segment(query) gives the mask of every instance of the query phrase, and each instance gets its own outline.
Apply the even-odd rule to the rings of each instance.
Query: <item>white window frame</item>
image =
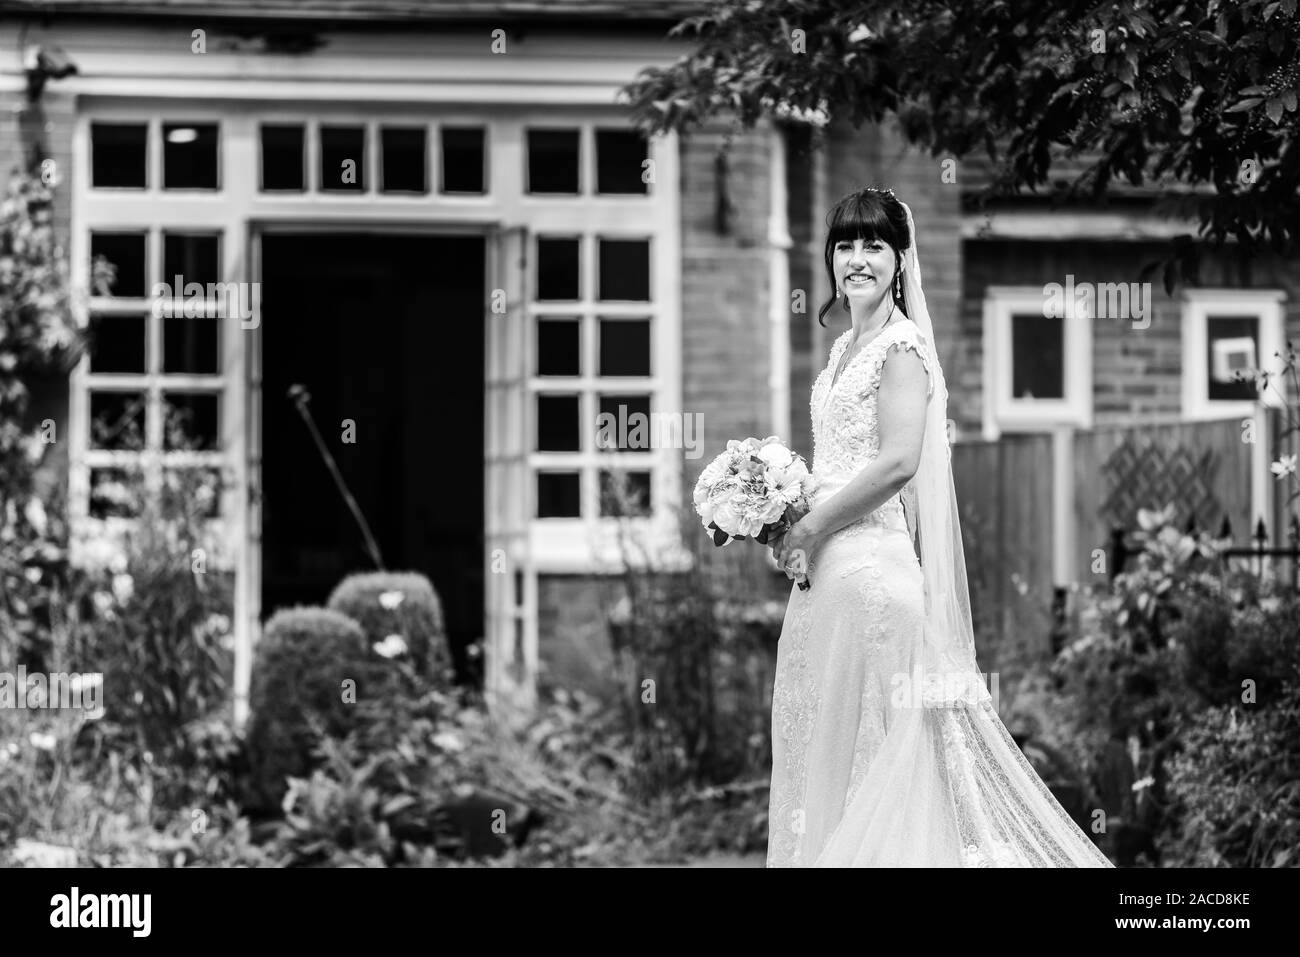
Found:
[[[240,432],[244,406],[238,337],[230,333],[231,318],[172,321],[218,321],[219,371],[215,374],[163,373],[163,321],[150,315],[155,281],[170,283],[173,277],[163,275],[164,233],[218,235],[218,281],[231,281],[235,240],[221,207],[227,187],[227,132],[220,110],[198,104],[195,108],[82,110],[73,137],[71,270],[74,286],[90,293],[73,308],[80,327],[87,328],[92,315],[144,316],[146,327],[146,364],[144,373],[92,373],[88,355],[83,357],[70,376],[69,429],[69,516],[73,532],[72,562],[93,560],[76,546],[95,540],[119,541],[137,520],[123,517],[94,518],[89,514],[91,469],[103,467],[138,467],[149,495],[159,491],[164,468],[205,465],[222,469],[235,480],[223,486],[217,517],[205,523],[210,553],[208,563],[213,569],[235,570],[240,544],[240,518],[236,507],[244,482],[242,463],[232,440]],[[163,124],[188,121],[217,124],[217,188],[163,189]],[[92,187],[91,128],[92,123],[131,123],[147,125],[146,182],[144,187]],[[90,238],[93,232],[145,234],[145,298],[97,296],[90,287]],[[90,395],[95,390],[145,394],[145,452],[91,449]],[[216,394],[218,401],[218,448],[214,451],[163,451],[163,392]]]
[[[536,366],[532,332],[538,314],[581,315],[590,352],[583,359],[584,421],[595,422],[594,395],[601,391],[634,390],[651,396],[652,411],[681,410],[680,199],[678,138],[674,133],[648,142],[655,175],[645,194],[595,193],[595,129],[627,127],[627,115],[617,108],[588,107],[395,105],[361,114],[353,104],[183,103],[160,98],[124,101],[83,98],[74,139],[72,253],[74,280],[88,286],[89,235],[93,229],[149,231],[151,257],[161,230],[220,232],[222,280],[255,281],[256,230],[267,223],[378,224],[395,228],[488,227],[496,223],[522,223],[533,235],[581,235],[583,296],[577,302],[532,302],[528,303],[530,385],[545,390],[560,387],[560,379],[531,377]],[[619,467],[651,470],[651,515],[631,518],[599,518],[595,472],[584,472],[582,519],[535,519],[535,467],[566,467],[562,454],[530,452],[528,487],[517,491],[529,504],[531,551],[538,573],[609,573],[621,568],[620,535],[626,530],[644,534],[653,549],[680,550],[680,534],[670,509],[680,498],[681,449],[616,453]],[[224,535],[235,549],[247,539],[248,446],[260,423],[248,421],[245,382],[256,343],[238,334],[238,323],[222,330],[221,452],[207,455],[232,467],[236,480],[222,504]],[[216,190],[167,190],[161,189],[162,123],[175,121],[218,122],[220,188]],[[91,188],[90,129],[91,122],[144,122],[150,127],[147,186],[143,189]],[[526,128],[580,129],[580,192],[574,195],[526,194]],[[595,378],[594,325],[598,316],[649,317],[652,335],[651,377]],[[596,238],[650,239],[650,302],[595,300]],[[422,194],[380,192],[379,130],[386,125],[426,127],[428,192]],[[366,130],[367,166],[364,191],[327,193],[319,189],[319,128],[323,125],[363,126]],[[107,531],[88,516],[88,467],[104,455],[89,451],[82,435],[88,428],[88,360],[73,373],[69,418],[71,506],[74,521],[90,536]],[[440,133],[443,126],[485,129],[485,193],[439,193]],[[305,181],[303,191],[261,191],[261,128],[262,124],[301,124],[305,130]],[[84,326],[91,312],[129,308],[116,298],[92,298],[79,315]],[[523,411],[531,444],[534,413],[531,405]],[[593,454],[583,469],[612,463]]]
[[[1004,431],[1028,432],[1053,431],[1063,426],[1091,427],[1093,415],[1092,348],[1092,312],[1073,301],[1064,301],[1064,399],[1017,399],[1012,396],[1012,315],[1028,313],[1043,314],[1049,297],[1042,286],[991,286],[986,289],[983,307],[983,431],[985,439],[994,440]]]
[[[519,104],[456,107],[422,101],[361,111],[356,104],[196,100],[83,96],[73,136],[71,270],[77,288],[89,287],[89,238],[92,230],[139,230],[149,234],[147,255],[158,255],[161,230],[219,232],[222,281],[260,281],[260,235],[278,226],[354,229],[361,223],[388,231],[475,232],[485,235],[501,225],[525,225],[531,233],[571,233],[585,236],[583,268],[587,290],[594,294],[594,237],[651,237],[650,303],[598,303],[589,295],[577,304],[595,315],[649,315],[652,325],[652,409],[681,408],[679,137],[671,133],[648,144],[656,175],[647,194],[594,194],[594,130],[596,126],[627,127],[626,113],[616,107]],[[225,489],[214,531],[236,564],[235,720],[244,720],[260,607],[260,463],[251,458],[260,445],[259,395],[251,383],[260,362],[260,337],[227,321],[221,337],[220,451],[201,460],[227,464],[235,479]],[[565,521],[534,519],[535,474],[527,469],[524,487],[507,492],[528,506],[529,582],[534,574],[619,572],[624,557],[619,545],[625,521],[642,530],[652,553],[684,553],[672,507],[680,498],[680,450],[660,449],[651,452],[652,515],[641,519],[585,518]],[[84,358],[69,379],[69,507],[75,535],[98,539],[130,525],[130,520],[98,521],[89,516],[89,469],[102,458],[114,465],[119,454],[89,450],[89,361]],[[581,128],[582,191],[574,197],[524,194],[524,128],[545,125]],[[171,121],[218,122],[220,189],[202,191],[161,189],[162,123]],[[90,124],[97,121],[146,122],[150,131],[145,189],[91,188]],[[378,128],[388,125],[427,127],[429,192],[423,194],[379,192]],[[367,172],[364,192],[319,191],[318,127],[334,123],[367,127]],[[442,126],[485,127],[485,193],[439,193],[439,133]],[[305,126],[306,178],[302,192],[261,191],[260,126],[264,123],[300,123]],[[147,305],[94,296],[77,306],[78,321],[85,327],[91,312]],[[525,657],[536,658],[536,619],[530,609],[526,641]],[[526,300],[528,342],[539,307]],[[515,418],[531,431],[533,414],[527,403]],[[167,460],[141,463],[158,474]],[[260,304],[254,295],[254,329],[260,326]],[[572,314],[575,303],[554,305]]]
[[[1208,319],[1212,314],[1258,318],[1258,361],[1264,369],[1277,369],[1282,362],[1273,353],[1285,351],[1284,291],[1276,289],[1247,289],[1205,288],[1184,290],[1181,296],[1182,377],[1182,416],[1189,420],[1207,420],[1250,416],[1258,409],[1256,400],[1214,400],[1208,398],[1209,370],[1206,355],[1208,336]],[[1284,378],[1276,375],[1260,398],[1265,405],[1280,407],[1285,403],[1286,383]]]

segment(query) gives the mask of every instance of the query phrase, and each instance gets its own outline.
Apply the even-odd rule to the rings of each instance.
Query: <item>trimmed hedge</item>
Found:
[[[360,626],[371,646],[381,645],[392,635],[400,636],[418,673],[439,688],[448,689],[452,682],[451,657],[445,633],[444,619],[440,601],[428,577],[414,572],[374,572],[349,575],[335,588],[327,603],[327,607],[348,616]]]
[[[345,681],[355,681],[355,700],[387,693],[392,670],[372,649],[359,624],[337,611],[314,607],[297,607],[278,611],[267,622],[257,646],[250,689],[250,719],[247,738],[254,802],[264,807],[277,806],[287,789],[287,776],[305,776],[314,765],[313,753],[318,737],[313,722],[329,737],[342,737],[355,727],[358,712],[352,700],[345,701]]]

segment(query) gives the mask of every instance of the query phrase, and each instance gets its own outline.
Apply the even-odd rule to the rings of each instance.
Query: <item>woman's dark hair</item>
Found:
[[[869,242],[878,239],[895,250],[896,268],[892,283],[894,300],[906,314],[900,272],[903,254],[911,245],[906,213],[901,203],[889,189],[866,187],[846,195],[837,202],[827,215],[828,230],[824,253],[825,267],[832,291],[832,297],[819,308],[818,322],[825,327],[824,316],[836,304],[833,256],[836,245],[841,241],[852,242],[859,237]],[[842,308],[849,309],[847,297],[842,297]]]

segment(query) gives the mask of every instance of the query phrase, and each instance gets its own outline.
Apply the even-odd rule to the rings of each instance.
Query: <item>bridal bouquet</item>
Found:
[[[784,446],[775,435],[762,439],[729,440],[726,449],[705,468],[695,486],[693,500],[705,528],[711,532],[715,546],[723,546],[733,539],[742,540],[752,537],[761,544],[767,544],[770,538],[787,531],[810,510],[816,481],[809,471],[803,458]],[[794,575],[800,589],[805,590],[810,586],[801,571]]]

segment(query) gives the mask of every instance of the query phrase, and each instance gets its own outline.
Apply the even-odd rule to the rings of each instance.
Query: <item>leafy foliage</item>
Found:
[[[833,0],[726,0],[676,26],[671,35],[697,35],[698,48],[669,67],[646,69],[625,91],[640,127],[649,132],[690,129],[714,113],[732,110],[747,128],[765,114],[805,119],[848,118],[855,125],[895,115],[906,137],[938,154],[963,157],[981,148],[1000,165],[992,191],[1009,192],[1048,184],[1053,162],[1065,157],[1085,156],[1090,162],[1064,190],[1065,197],[1101,197],[1113,181],[1161,185],[1167,201],[1162,211],[1200,218],[1202,236],[1217,244],[1235,237],[1246,255],[1264,244],[1283,252],[1293,247],[1300,224],[1297,90],[1300,86],[1300,25],[1296,0],[1157,0],[1140,4],[1058,0],[922,0],[904,5],[884,0],[844,3]],[[1200,246],[1187,236],[1177,239],[1166,285],[1195,272]]]
[[[1184,729],[1183,751],[1171,759],[1169,787],[1181,825],[1167,839],[1168,864],[1172,866],[1293,867],[1300,858],[1300,687],[1292,683],[1283,690],[1276,706],[1253,711],[1227,705],[1209,709],[1196,716]]]
[[[1223,752],[1201,746],[1209,734],[1236,734],[1240,722],[1264,730],[1283,718],[1263,713],[1292,706],[1287,697],[1300,679],[1300,651],[1293,639],[1300,625],[1300,596],[1223,563],[1222,545],[1206,534],[1184,534],[1168,524],[1173,511],[1143,512],[1138,516],[1143,525],[1143,549],[1132,568],[1117,576],[1109,592],[1084,606],[1076,625],[1077,638],[1060,652],[1053,669],[1067,697],[1071,731],[1099,774],[1114,778],[1099,789],[1112,796],[1108,817],[1143,829],[1150,864],[1165,846],[1175,855],[1205,853],[1225,835],[1193,835],[1215,815],[1214,802],[1232,801],[1260,812],[1272,798],[1262,788],[1271,778],[1246,771]]]
[[[342,737],[356,725],[356,703],[370,697],[386,701],[384,662],[371,650],[359,625],[341,613],[321,608],[299,607],[278,611],[266,623],[256,651],[250,695],[249,750],[254,781],[255,799],[268,808],[278,804],[290,778],[310,772],[311,756],[321,736]]]
[[[372,646],[385,641],[391,635],[397,635],[402,640],[393,643],[395,653],[409,653],[419,671],[446,689],[451,683],[450,654],[446,639],[441,603],[428,578],[420,573],[375,572],[350,575],[335,588],[327,602],[327,607],[347,615],[359,624]]]
[[[9,180],[6,195],[0,206],[0,459],[10,457],[24,440],[23,421],[29,395],[23,376],[59,365],[70,368],[85,344],[72,316],[73,296],[66,258],[55,237],[52,189],[27,173],[15,169]],[[102,264],[94,275],[103,278]]]

